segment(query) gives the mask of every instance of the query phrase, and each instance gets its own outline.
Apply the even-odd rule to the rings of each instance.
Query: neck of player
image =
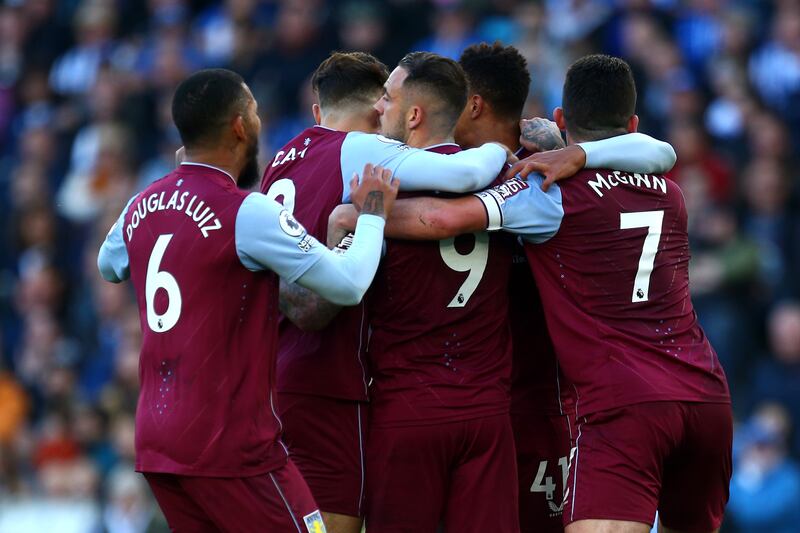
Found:
[[[428,130],[427,128],[419,127],[410,131],[406,143],[409,146],[415,148],[425,148],[441,144],[451,143],[455,143],[453,132],[452,130],[446,133],[436,132]]]
[[[320,126],[343,132],[351,132],[355,131],[372,132],[376,130],[376,122],[373,111],[372,116],[363,115],[356,113],[349,114],[333,112],[323,114],[320,122]]]
[[[226,148],[206,149],[197,148],[191,150],[187,147],[185,155],[184,162],[191,163],[199,163],[215,167],[226,172],[232,176],[237,180],[246,163],[243,156]]]
[[[482,121],[478,120],[472,124],[474,133],[475,147],[490,142],[500,142],[509,148],[512,152],[516,153],[521,146],[519,141],[521,134],[518,121],[506,122],[499,120]]]

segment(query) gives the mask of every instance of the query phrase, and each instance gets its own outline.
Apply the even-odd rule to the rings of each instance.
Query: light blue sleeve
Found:
[[[101,275],[106,281],[118,283],[130,278],[129,259],[126,246],[124,242],[123,232],[124,220],[128,209],[137,196],[135,195],[128,202],[120,215],[108,233],[99,251],[97,261],[97,265]]]
[[[328,249],[307,232],[303,227],[283,206],[259,193],[252,193],[243,202],[237,214],[235,236],[237,253],[243,265],[251,271],[272,270],[289,282],[296,282],[338,305],[355,305],[360,301],[371,283],[378,266],[383,241],[384,219],[373,215],[361,215],[358,220],[352,246],[344,253],[339,255]]]
[[[662,174],[671,170],[677,159],[676,153],[671,145],[641,133],[631,133],[597,141],[578,143],[586,154],[586,161],[585,168],[605,168],[635,173],[649,173]]]
[[[342,200],[346,203],[350,201],[350,189],[349,185],[354,173],[360,176],[365,164],[369,163],[390,169],[395,177],[400,180],[400,189],[404,191],[439,191],[457,193],[464,193],[478,190],[489,185],[503,168],[506,160],[505,150],[499,144],[487,143],[480,147],[448,155],[412,148],[405,144],[379,135],[351,131],[346,137],[341,148],[341,167],[344,193]]]
[[[552,184],[547,192],[541,191],[541,185],[545,178],[538,174],[530,174],[527,181],[516,177],[499,185],[476,194],[485,207],[488,220],[487,230],[492,231],[501,229],[522,236],[526,241],[538,244],[547,241],[558,232],[564,215],[561,192],[557,184]]]
[[[251,271],[271,270],[290,282],[294,282],[321,258],[326,248],[310,235],[305,229],[282,205],[260,193],[250,193],[242,203],[237,214],[235,228],[235,239],[237,253],[243,265]]]

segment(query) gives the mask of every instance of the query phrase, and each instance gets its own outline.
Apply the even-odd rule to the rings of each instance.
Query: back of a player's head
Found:
[[[496,116],[518,121],[522,113],[528,94],[531,79],[526,60],[514,46],[503,46],[499,41],[492,44],[482,43],[469,46],[462,52],[459,63],[465,72],[468,80],[470,93],[480,95],[491,107]]]
[[[630,119],[635,113],[637,95],[632,72],[629,65],[622,59],[600,54],[586,56],[573,63],[567,72],[563,90],[562,103],[566,128],[573,138],[584,140],[590,140],[603,138],[626,132]]]
[[[311,80],[313,89],[318,96],[320,107],[324,109],[334,107],[354,106],[372,106],[380,95],[389,73],[387,66],[370,54],[362,52],[335,52],[323,61],[314,73]]]
[[[415,91],[427,97],[433,106],[428,110],[430,118],[434,123],[430,125],[451,132],[466,104],[468,93],[468,83],[463,70],[456,61],[431,52],[413,52],[406,55],[397,65],[408,73],[403,83],[403,90]]]
[[[238,114],[245,115],[249,98],[249,94],[245,87],[243,78],[236,73],[225,69],[207,69],[196,72],[180,83],[175,92],[172,103],[172,116],[184,146],[188,149],[212,144],[220,138],[226,124]]]

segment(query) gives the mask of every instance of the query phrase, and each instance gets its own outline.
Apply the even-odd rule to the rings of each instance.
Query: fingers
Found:
[[[375,170],[374,166],[370,163],[366,163],[364,167],[362,174],[363,178],[365,179],[373,176]]]
[[[357,173],[354,172],[352,177],[350,181],[350,187],[351,191],[355,189],[358,185],[359,183],[359,179]]]
[[[514,177],[526,164],[526,160],[522,160],[512,165],[506,173],[505,178],[510,179]]]
[[[534,172],[538,172],[545,175],[549,170],[549,165],[546,164],[528,160],[524,160],[511,167],[505,176],[510,179],[515,176],[518,176],[522,179],[527,179],[530,174]]]
[[[555,176],[549,175],[545,175],[546,177],[541,186],[541,190],[545,192],[549,190],[550,185],[552,185],[556,180],[555,181]]]

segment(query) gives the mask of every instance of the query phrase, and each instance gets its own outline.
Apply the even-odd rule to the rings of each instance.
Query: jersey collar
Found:
[[[233,176],[229,173],[217,167],[210,165],[201,163],[184,161],[180,164],[182,165],[197,166],[209,168],[220,172],[225,174],[232,180],[235,185],[236,181]]]

